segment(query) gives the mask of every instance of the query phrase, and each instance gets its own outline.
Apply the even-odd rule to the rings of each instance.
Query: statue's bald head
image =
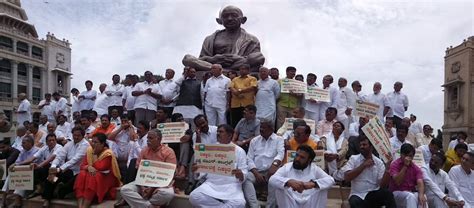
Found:
[[[222,18],[222,14],[226,12],[235,11],[241,16],[239,17],[243,17],[243,13],[241,9],[235,6],[230,5],[225,7],[220,11],[219,16],[219,18]]]
[[[240,8],[233,6],[226,6],[220,11],[219,16],[220,17],[216,18],[217,23],[223,25],[226,29],[233,30],[240,28],[240,25],[245,23],[247,19],[243,14],[242,10]]]

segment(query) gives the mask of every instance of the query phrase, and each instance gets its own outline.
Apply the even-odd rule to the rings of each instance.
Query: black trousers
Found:
[[[131,159],[131,160],[127,169],[127,172],[125,178],[124,184],[127,184],[131,182],[135,181],[135,179],[137,174],[137,170],[136,165],[137,159],[135,158],[136,159]]]
[[[34,185],[36,185],[40,183],[43,183],[47,178],[49,173],[49,169],[50,165],[49,165],[46,167],[39,168],[34,170]]]
[[[42,195],[43,199],[49,200],[53,199],[54,190],[59,183],[63,183],[65,185],[59,190],[58,191],[58,198],[64,198],[65,195],[69,193],[73,192],[73,188],[75,180],[76,177],[72,171],[73,170],[68,170],[64,172],[62,172],[57,174],[58,179],[56,182],[52,183],[48,181],[45,182],[44,191]]]
[[[239,107],[237,108],[231,108],[230,111],[231,121],[231,125],[234,129],[238,123],[243,117],[243,115],[244,107]]]
[[[361,199],[360,197],[354,195],[349,198],[349,203],[351,208],[377,208],[383,206],[387,208],[396,208],[396,205],[393,194],[387,189],[378,189],[380,190],[371,191],[366,195],[365,199]]]

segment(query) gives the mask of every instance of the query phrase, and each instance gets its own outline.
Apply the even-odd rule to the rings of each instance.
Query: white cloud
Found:
[[[34,0],[23,0],[23,6],[41,36],[52,30],[58,37],[64,37],[72,42],[73,86],[83,90],[83,80],[90,79],[96,83],[109,82],[111,74],[141,73],[147,69],[162,75],[167,67],[182,70],[181,58],[187,53],[198,55],[205,36],[220,28],[215,21],[219,9],[229,4],[241,7],[248,20],[244,27],[260,39],[263,52],[267,59],[266,65],[279,67],[283,72],[286,66],[292,65],[298,67],[298,73],[306,74],[310,72],[316,73],[320,79],[326,74],[331,74],[337,77],[344,76],[351,81],[357,79],[361,81],[364,93],[370,93],[374,82],[379,80],[383,85],[385,93],[391,91],[394,82],[400,80],[404,82],[404,90],[410,100],[409,112],[417,114],[421,123],[430,123],[437,128],[441,128],[443,117],[443,97],[442,88],[444,72],[444,50],[450,45],[457,45],[464,39],[473,34],[473,1],[369,1],[365,0],[273,1],[163,1],[65,0],[48,0],[47,2]]]

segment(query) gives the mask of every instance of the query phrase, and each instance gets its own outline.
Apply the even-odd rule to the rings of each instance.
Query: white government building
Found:
[[[71,50],[69,41],[56,38],[53,34],[48,32],[45,39],[39,39],[34,25],[28,22],[28,18],[25,11],[21,6],[20,0],[0,0],[0,112],[3,111],[13,124],[16,124],[16,117],[13,108],[18,106],[17,97],[19,93],[26,93],[28,99],[32,104],[33,112],[39,112],[36,106],[40,100],[44,98],[44,93],[49,93],[58,92],[67,97],[70,95],[71,77]],[[12,131],[0,137],[12,136],[16,127],[12,127]],[[34,120],[38,119],[40,113],[33,113]]]

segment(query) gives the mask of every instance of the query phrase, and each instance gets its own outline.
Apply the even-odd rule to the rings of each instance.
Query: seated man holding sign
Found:
[[[286,164],[277,171],[269,180],[269,185],[276,189],[275,193],[278,206],[281,207],[290,207],[294,208],[299,207],[303,208],[322,207],[326,207],[328,189],[335,183],[333,178],[327,174],[320,168],[316,164],[312,162],[316,155],[313,149],[307,145],[302,145],[298,147],[294,161]]]
[[[194,207],[237,207],[244,208],[246,203],[242,189],[242,184],[248,171],[247,168],[247,158],[244,150],[237,145],[231,143],[233,132],[232,126],[225,124],[218,126],[217,135],[217,139],[220,144],[232,144],[235,148],[235,157],[234,168],[231,172],[232,175],[220,175],[213,173],[208,173],[203,177],[207,177],[206,181],[200,186],[190,193],[189,201]],[[199,165],[193,165],[193,170],[199,172]]]
[[[158,206],[167,205],[171,201],[174,195],[173,181],[167,187],[154,187],[143,185],[137,185],[135,181],[125,185],[120,189],[120,193],[123,199],[132,207],[149,207],[153,205]],[[158,129],[153,129],[148,132],[147,145],[141,152],[136,164],[138,169],[142,160],[156,161],[174,164],[177,164],[175,153],[170,147],[161,144],[162,134]],[[122,206],[126,203],[118,203],[114,206]],[[136,178],[138,178],[140,173],[138,173]]]

